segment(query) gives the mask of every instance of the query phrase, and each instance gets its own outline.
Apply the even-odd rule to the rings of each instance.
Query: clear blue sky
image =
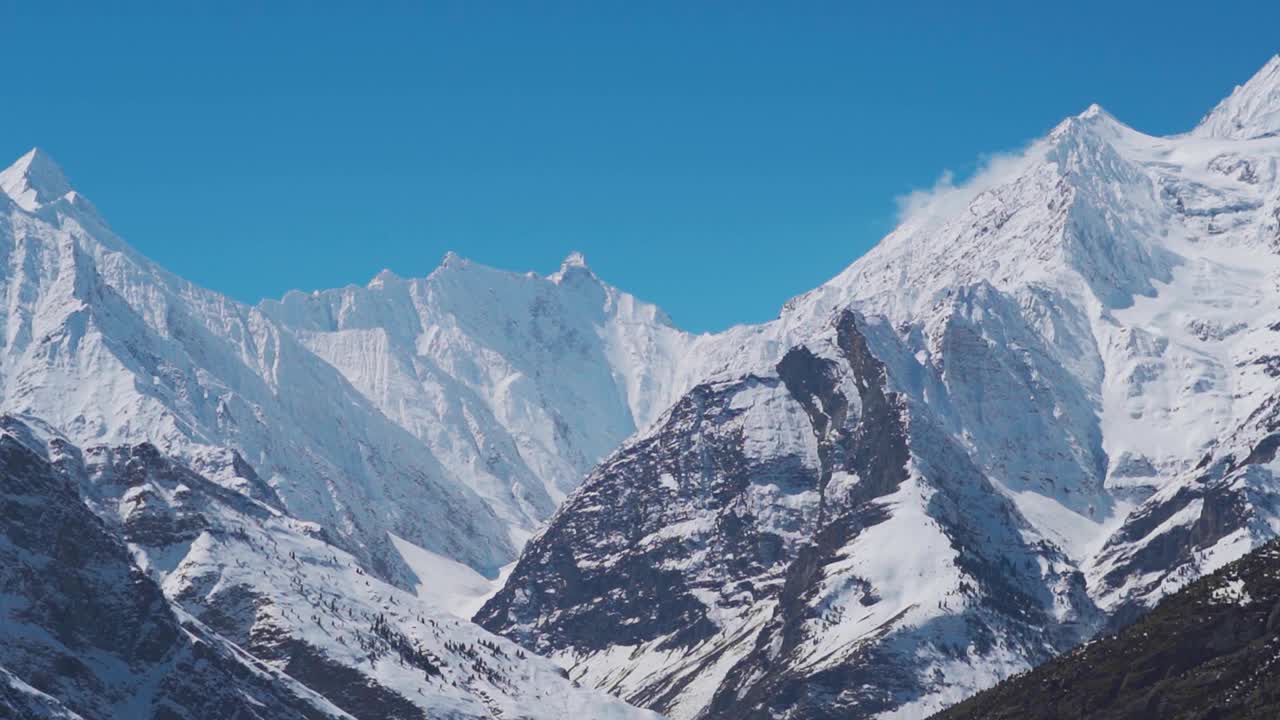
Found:
[[[34,144],[46,148],[124,237],[163,266],[249,303],[287,291],[363,283],[385,266],[403,275],[426,275],[448,249],[493,266],[550,273],[570,250],[580,249],[601,277],[667,309],[680,326],[701,331],[773,317],[784,300],[829,278],[875,243],[893,225],[896,196],[931,185],[943,170],[969,174],[982,154],[1016,148],[1095,101],[1138,129],[1158,133],[1181,132],[1280,49],[1280,2],[1160,2],[982,3],[834,2],[490,2],[285,4],[254,2],[134,4],[0,0],[0,52],[5,70],[0,117],[0,154],[15,158]]]

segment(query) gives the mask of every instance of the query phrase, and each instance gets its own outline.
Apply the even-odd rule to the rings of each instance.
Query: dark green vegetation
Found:
[[[937,720],[1024,720],[1071,719],[1268,720],[1280,718],[1280,577],[1280,541],[1274,541],[1167,598],[1142,619],[1117,634],[1090,643],[1032,671],[1013,678],[935,716]]]

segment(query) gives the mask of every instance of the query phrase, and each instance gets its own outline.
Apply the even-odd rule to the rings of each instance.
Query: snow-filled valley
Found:
[[[676,328],[660,309],[603,282],[576,253],[549,276],[492,269],[450,253],[426,278],[382,273],[364,284],[245,305],[176,277],[131,248],[43,151],[33,150],[0,174],[0,460],[5,472],[0,536],[5,582],[0,592],[0,709],[46,717],[222,717],[230,706],[263,717],[456,718],[920,718],[1132,619],[1169,594],[1280,533],[1280,56],[1182,136],[1149,137],[1093,105],[1020,152],[919,203],[877,247],[823,285],[789,302],[772,322],[696,336]],[[113,636],[85,616],[88,605],[118,621]]]

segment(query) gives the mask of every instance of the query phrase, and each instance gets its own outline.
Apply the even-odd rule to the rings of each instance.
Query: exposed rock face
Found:
[[[1276,717],[1280,710],[1280,676],[1274,670],[1280,654],[1280,544],[1270,543],[1166,598],[1151,612],[1119,634],[1100,639],[1032,671],[1007,681],[936,716],[938,720],[1048,720],[1085,717],[1106,720],[1149,718],[1228,718],[1250,720]]]
[[[920,656],[937,662],[1011,664],[1045,659],[1083,639],[1099,622],[1079,575],[1052,546],[1024,541],[1014,506],[987,483],[966,455],[891,389],[885,366],[870,349],[869,335],[892,341],[892,334],[845,311],[824,335],[785,354],[771,373],[696,387],[661,420],[654,432],[623,449],[596,471],[531,545],[507,584],[482,610],[476,620],[537,650],[572,662],[574,676],[666,713],[740,718],[869,716],[945,686],[940,679],[920,676]],[[929,607],[910,596],[923,588],[935,594]],[[913,456],[912,445],[931,447],[927,458]]]

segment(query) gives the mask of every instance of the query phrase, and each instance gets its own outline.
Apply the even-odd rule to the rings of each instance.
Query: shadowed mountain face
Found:
[[[1150,613],[1120,633],[1093,642],[1025,674],[1009,680],[935,716],[936,720],[1061,720],[1080,718],[1103,720],[1136,720],[1141,718],[1263,720],[1280,716],[1280,571],[1280,543],[1272,542],[1166,598]]]

